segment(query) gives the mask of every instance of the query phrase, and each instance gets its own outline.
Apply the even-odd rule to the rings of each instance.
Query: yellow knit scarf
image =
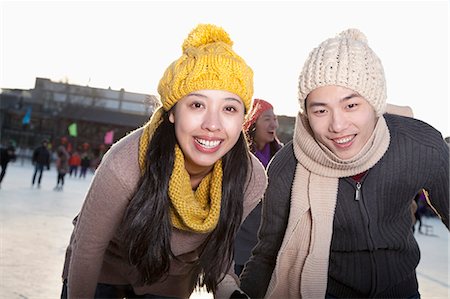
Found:
[[[175,146],[175,159],[173,172],[170,179],[169,188],[169,195],[172,203],[171,214],[172,224],[179,229],[203,233],[212,231],[218,223],[220,212],[221,197],[222,189],[222,163],[219,159],[214,165],[213,171],[203,178],[195,193],[191,188],[190,177],[185,168],[184,157],[182,152],[178,145]]]
[[[173,171],[169,183],[169,188],[168,192],[171,202],[170,213],[172,225],[177,228],[183,230],[201,233],[206,233],[212,231],[216,226],[218,222],[220,214],[222,187],[222,179],[223,175],[222,168],[222,161],[218,160],[214,165],[212,172],[203,178],[195,192],[191,188],[190,177],[185,167],[183,153],[177,144],[175,147],[175,158]],[[139,150],[139,163],[142,175],[145,172],[146,156],[148,145],[155,130],[160,123],[163,112],[162,108],[156,110],[151,120],[145,126],[140,139]]]

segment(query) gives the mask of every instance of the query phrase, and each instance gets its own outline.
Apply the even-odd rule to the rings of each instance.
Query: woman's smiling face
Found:
[[[170,113],[169,118],[172,123],[174,123],[177,141],[185,157],[185,166],[189,173],[199,171],[203,168],[210,168],[229,151],[233,148],[241,134],[245,108],[243,102],[240,97],[233,93],[227,91],[217,90],[199,90],[188,94],[178,101],[174,108]]]

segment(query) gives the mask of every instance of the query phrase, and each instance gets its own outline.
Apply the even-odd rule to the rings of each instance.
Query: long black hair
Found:
[[[127,247],[129,262],[136,267],[140,274],[141,284],[153,284],[168,274],[171,260],[176,258],[171,250],[170,243],[172,228],[169,211],[171,203],[168,193],[169,181],[173,169],[174,159],[174,148],[177,143],[174,126],[170,121],[166,112],[163,117],[162,122],[156,130],[150,142],[146,155],[146,166],[144,175],[140,179],[136,192],[128,207],[123,220],[124,227],[123,231],[124,241]],[[244,193],[251,161],[247,144],[242,132],[235,146],[222,158],[223,175],[221,208],[219,220],[217,225],[204,242],[199,258],[193,265],[194,279],[202,286],[206,285],[208,291],[215,292],[218,284],[223,278],[224,274],[228,272],[233,255],[234,239],[242,219]]]

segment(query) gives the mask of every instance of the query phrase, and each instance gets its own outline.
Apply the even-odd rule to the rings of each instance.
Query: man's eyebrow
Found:
[[[309,102],[310,104],[306,106],[312,107],[319,106],[325,106],[328,104],[321,102]]]
[[[355,97],[359,97],[361,96],[357,93],[353,93],[349,95],[344,97],[344,98],[341,99],[341,101],[345,101],[351,99]]]

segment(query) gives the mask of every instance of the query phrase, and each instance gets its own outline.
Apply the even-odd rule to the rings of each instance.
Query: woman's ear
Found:
[[[171,109],[169,112],[169,121],[173,124],[175,123],[175,119],[174,112],[173,110],[175,109]]]

